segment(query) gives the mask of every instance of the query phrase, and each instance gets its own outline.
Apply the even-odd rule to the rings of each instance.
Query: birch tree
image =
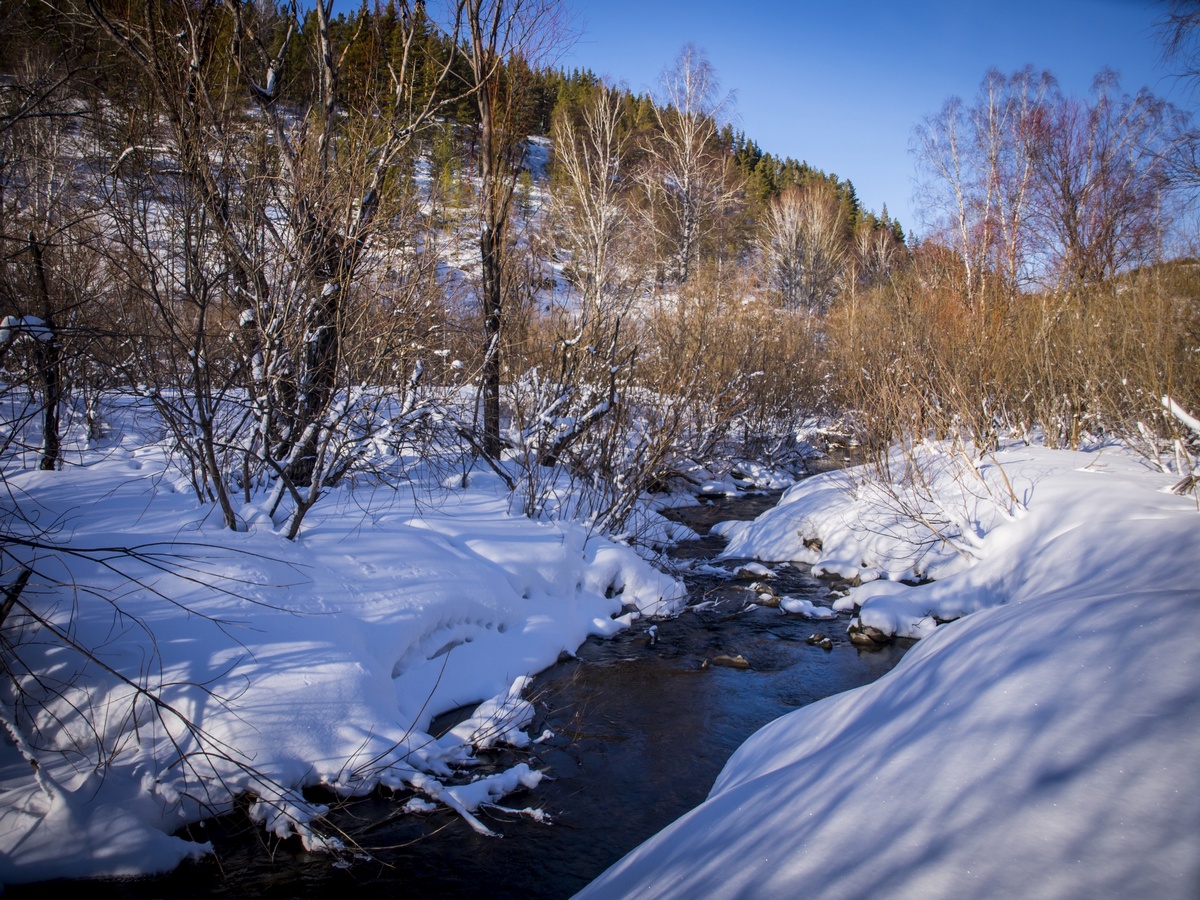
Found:
[[[622,283],[629,280],[629,261],[623,253],[629,242],[623,237],[631,223],[626,170],[633,138],[622,121],[623,104],[620,92],[601,83],[584,106],[577,120],[570,110],[560,110],[554,122],[555,151],[554,164],[558,188],[553,199],[552,211],[556,234],[568,257],[570,278],[580,292],[585,309],[594,310],[625,292]]]
[[[839,291],[847,261],[846,221],[844,211],[831,186],[824,182],[815,182],[800,188],[791,187],[773,201],[767,213],[762,240],[762,248],[770,280],[787,308],[806,307],[815,312],[824,312]]]
[[[732,212],[738,194],[727,157],[721,150],[718,140],[719,122],[731,103],[730,95],[721,96],[717,71],[702,52],[689,43],[660,77],[661,93],[652,109],[656,127],[646,146],[646,163],[638,176],[646,199],[646,220],[665,254],[668,276],[680,283],[688,281],[699,261],[704,241],[714,231],[722,216]]]
[[[629,263],[627,233],[630,217],[623,173],[631,141],[623,120],[623,102],[619,91],[598,84],[579,112],[560,107],[553,122],[555,145],[555,191],[551,205],[552,226],[569,268],[569,278],[580,294],[579,312],[565,311],[557,318],[552,350],[542,372],[535,368],[526,374],[514,408],[526,460],[533,458],[543,467],[567,466],[580,479],[581,491],[589,492],[587,475],[594,475],[595,462],[610,453],[615,429],[597,439],[597,427],[620,407],[637,353],[636,332],[625,321],[637,286],[637,269]],[[556,488],[553,478],[539,478],[533,465],[525,465],[526,513],[541,512]]]
[[[1105,70],[1096,77],[1090,99],[1061,98],[1041,120],[1035,151],[1035,186],[1038,212],[1034,223],[1051,275],[1059,285],[1071,289],[1097,283],[1129,267],[1150,262],[1161,249],[1168,210],[1163,200],[1168,188],[1168,151],[1181,133],[1181,123],[1173,108],[1144,89],[1135,95],[1123,94],[1115,73]]]
[[[1167,157],[1182,130],[1175,110],[1145,90],[1133,96],[1122,93],[1115,75],[1108,70],[1097,76],[1089,100],[1063,96],[1048,71],[1038,74],[1027,68],[1007,77],[992,69],[985,77],[972,106],[955,97],[917,129],[915,146],[924,175],[923,192],[935,214],[934,224],[963,260],[968,305],[982,310],[995,298],[1010,299],[1034,284],[1072,289],[1108,278],[1127,267],[1148,261],[1161,243],[1166,219]]]
[[[1048,72],[1036,73],[1028,67],[1009,76],[989,69],[971,106],[956,96],[949,99],[937,115],[927,118],[915,131],[915,147],[923,177],[921,192],[935,216],[934,226],[941,230],[963,261],[967,304],[983,310],[993,294],[1011,296],[1032,279],[1036,250],[1032,243],[1031,221],[1037,149],[1047,111],[1058,99],[1056,83]]]

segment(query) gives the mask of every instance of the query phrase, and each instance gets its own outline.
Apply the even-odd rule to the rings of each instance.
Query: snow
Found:
[[[11,315],[6,315],[0,322],[0,347],[6,346],[16,338],[27,338],[41,342],[49,342],[53,340],[53,334],[43,319],[33,316],[18,317]]]
[[[788,613],[800,615],[809,619],[833,619],[837,617],[837,613],[831,609],[819,606],[806,599],[785,596],[780,598],[779,605],[782,610]]]
[[[742,565],[737,568],[733,574],[735,578],[762,578],[769,579],[775,577],[775,573],[769,568],[761,563],[755,562],[751,562]]]
[[[584,892],[585,897],[997,896],[1193,897],[1200,882],[1200,641],[1200,520],[1196,499],[1169,492],[1177,478],[1112,445],[1072,453],[1019,444],[980,459],[953,445],[925,445],[897,455],[883,477],[861,469],[804,480],[755,522],[720,525],[746,577],[767,578],[770,563],[799,561],[846,579],[850,591],[836,605],[882,633],[923,638],[892,673],[872,685],[810,705],[765,727],[732,756],[705,803],[628,855]],[[341,486],[314,508],[299,541],[287,542],[260,516],[243,532],[224,531],[154,444],[131,436],[78,452],[63,472],[6,471],[10,496],[36,500],[37,519],[75,553],[42,571],[99,593],[30,584],[47,621],[95,648],[102,669],[53,641],[17,647],[26,663],[54,672],[64,696],[39,718],[3,716],[9,739],[0,746],[0,883],[161,871],[210,850],[171,833],[251,793],[250,812],[264,830],[334,854],[347,852],[300,790],[320,783],[347,797],[382,786],[415,793],[401,808],[414,816],[449,806],[482,835],[493,834],[475,815],[515,791],[529,791],[533,807],[515,811],[544,822],[535,794],[543,773],[522,764],[471,780],[462,774],[477,747],[530,742],[529,677],[592,635],[611,636],[641,616],[672,615],[683,601],[682,587],[626,547],[569,522],[540,522],[512,515],[504,484],[489,471],[448,479],[442,488]],[[465,705],[476,711],[439,740],[429,734],[434,715]],[[811,618],[831,615],[809,601],[784,596],[782,610]],[[118,676],[148,685],[169,707],[152,708]],[[128,560],[87,549],[136,546],[146,555]],[[107,747],[106,766],[95,766],[95,739]],[[903,465],[916,456],[923,462],[921,479]]]
[[[839,571],[866,571],[880,579],[912,574],[915,561],[940,578],[919,586],[877,579],[852,591],[846,601],[861,604],[860,619],[890,633],[926,635],[890,674],[872,684],[807,706],[759,730],[729,760],[705,802],[632,852],[581,893],[580,897],[1017,897],[1194,897],[1200,884],[1200,642],[1199,525],[1196,499],[1169,493],[1171,478],[1115,446],[1074,453],[1014,445],[976,468],[982,480],[948,464],[925,492],[921,512],[965,530],[946,535],[969,553],[932,546],[896,514],[896,492],[870,490],[860,472],[818,477],[791,489],[778,507],[752,523],[724,528],[734,538],[728,555],[807,561]],[[994,492],[1002,473],[1013,491]]]
[[[517,678],[506,692],[480,704],[472,715],[451,729],[438,742],[450,750],[472,747],[481,749],[503,744],[515,747],[527,747],[532,741],[523,730],[532,721],[534,713],[532,704],[521,697],[533,680],[526,675]]]
[[[1161,400],[1163,407],[1190,430],[1194,433],[1200,435],[1200,420],[1186,412],[1181,406],[1168,396],[1164,396]]]
[[[921,450],[931,476],[916,498],[910,485],[873,483],[864,469],[830,473],[802,482],[786,492],[777,506],[751,523],[722,523],[716,528],[730,539],[725,556],[810,563],[815,571],[866,582],[835,603],[836,610],[859,609],[860,621],[892,636],[923,637],[936,625],[1007,601],[1027,590],[1056,588],[1090,575],[1107,583],[1142,587],[1148,576],[1147,560],[1179,551],[1174,545],[1156,547],[1152,539],[1155,523],[1168,520],[1175,532],[1187,532],[1176,517],[1196,512],[1196,501],[1169,493],[1174,478],[1151,468],[1131,453],[1110,445],[1072,454],[1020,444],[979,463],[935,445]],[[1086,569],[1098,546],[1110,549],[1100,571]],[[1118,528],[1125,540],[1117,551],[1111,531]],[[929,525],[918,524],[905,512],[915,510]],[[926,578],[937,579],[915,587],[904,582]],[[1077,549],[1075,556],[1056,549],[1061,546]]]
[[[48,621],[95,650],[100,664],[87,664],[56,640],[19,647],[26,664],[54,673],[65,694],[35,718],[18,716],[14,733],[30,736],[24,757],[12,739],[0,744],[0,883],[163,871],[208,848],[170,836],[184,824],[230,808],[236,794],[252,793],[251,815],[280,837],[296,834],[307,847],[339,850],[338,836],[318,829],[321,808],[302,799],[301,788],[322,783],[342,795],[361,795],[379,786],[418,791],[425,801],[450,805],[465,816],[513,790],[534,788],[542,774],[519,767],[464,786],[453,775],[478,745],[525,743],[530,708],[521,695],[528,677],[575,650],[589,635],[610,636],[641,616],[673,615],[684,601],[683,587],[633,552],[571,523],[544,523],[509,514],[507,492],[495,476],[473,473],[468,489],[340,487],[314,508],[299,541],[287,542],[261,516],[239,534],[223,529],[211,506],[201,506],[157,446],[127,437],[101,450],[83,450],[62,472],[6,471],[9,494],[36,503],[37,518],[77,554],[41,564],[48,577],[95,587],[96,593],[32,582],[22,599],[36,602]],[[435,714],[483,702],[466,725],[438,741],[427,733]],[[141,561],[86,550],[137,545],[147,554]],[[144,683],[170,706],[157,708],[132,694],[130,682]],[[97,736],[106,747],[106,766],[95,766]],[[27,757],[39,762],[40,786]]]

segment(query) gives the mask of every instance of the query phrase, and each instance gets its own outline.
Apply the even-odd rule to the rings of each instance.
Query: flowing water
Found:
[[[484,752],[482,772],[524,761],[548,774],[536,790],[506,798],[509,807],[537,807],[550,817],[552,824],[505,812],[484,810],[479,817],[503,838],[480,837],[450,810],[396,817],[404,798],[377,796],[345,804],[333,817],[370,855],[342,869],[329,858],[268,840],[233,816],[196,830],[198,838],[215,840],[218,858],[185,866],[166,878],[92,883],[87,891],[100,897],[309,897],[340,894],[362,897],[417,897],[568,898],[633,847],[702,801],[726,760],[751,733],[774,718],[819,699],[873,681],[894,666],[904,651],[899,645],[868,653],[854,648],[845,637],[846,617],[814,622],[749,603],[751,578],[730,578],[738,563],[720,561],[721,574],[702,564],[720,551],[720,538],[705,537],[675,550],[682,563],[709,570],[687,576],[692,606],[669,622],[641,622],[610,641],[588,640],[575,657],[540,674],[534,681],[536,717],[531,734],[553,731],[553,737],[525,751]],[[753,517],[773,503],[774,497],[745,497],[683,510],[679,516],[701,533],[717,520]],[[801,567],[783,566],[769,582],[776,594],[802,597],[829,606],[829,588]],[[714,658],[740,656],[751,666],[741,670],[711,663]],[[826,651],[805,641],[814,631],[829,635],[834,646]],[[454,724],[450,715],[434,726]],[[28,886],[43,895],[46,885]]]

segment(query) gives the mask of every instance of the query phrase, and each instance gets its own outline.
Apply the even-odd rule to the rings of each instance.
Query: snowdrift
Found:
[[[170,472],[158,449],[111,449],[63,472],[21,472],[8,477],[9,488],[32,507],[62,545],[78,551],[137,546],[143,556],[85,552],[42,565],[61,585],[30,584],[25,599],[35,598],[47,622],[96,654],[88,663],[57,640],[21,644],[21,659],[60,695],[33,716],[19,715],[0,749],[0,883],[166,870],[207,848],[169,836],[183,824],[227,809],[238,794],[253,795],[252,815],[278,835],[297,834],[309,846],[338,850],[337,838],[313,826],[323,809],[303,801],[301,788],[322,783],[347,796],[380,786],[411,787],[464,813],[519,787],[533,787],[541,773],[513,771],[470,793],[443,781],[489,731],[486,721],[461,739],[434,740],[427,732],[431,718],[443,711],[488,700],[497,740],[519,741],[503,719],[520,713],[520,678],[549,666],[591,635],[611,635],[639,615],[672,614],[683,602],[683,587],[622,546],[591,536],[580,525],[540,523],[508,514],[505,492],[486,476],[472,477],[471,488],[441,491],[342,489],[315,508],[299,542],[288,542],[262,524],[243,534],[225,531]],[[158,700],[135,693],[135,684],[150,689]],[[40,764],[35,780],[28,759]]]
[[[918,586],[874,580],[849,595],[862,603],[860,616],[904,634],[920,616],[930,621],[981,609],[961,620],[934,627],[891,673],[872,685],[813,704],[762,728],[731,757],[705,803],[623,858],[579,896],[584,897],[930,897],[1195,897],[1200,882],[1200,769],[1195,763],[1200,737],[1200,590],[1194,563],[1200,556],[1200,523],[1195,500],[1166,492],[1172,478],[1148,472],[1137,459],[1113,448],[1082,454],[1016,447],[997,456],[1021,502],[1015,514],[976,519],[978,544],[967,564],[946,559],[942,580]],[[801,483],[757,522],[735,529],[729,553],[774,559],[838,557],[894,574],[910,570],[913,549],[862,505],[864,495],[831,490],[836,475]],[[939,497],[947,505],[960,503],[962,493],[946,482]],[[865,512],[857,542],[854,516]]]

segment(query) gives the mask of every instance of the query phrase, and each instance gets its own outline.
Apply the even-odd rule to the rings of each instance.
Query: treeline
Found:
[[[990,74],[973,103],[953,101],[918,132],[932,230],[911,242],[898,221],[863,209],[850,181],[769,153],[731,127],[716,71],[702,53],[685,46],[648,96],[541,64],[562,10],[551,0],[462,0],[435,22],[421,2],[393,2],[335,18],[330,0],[306,7],[213,0],[66,0],[53,4],[3,0],[0,57],[0,356],[10,420],[2,448],[8,461],[32,453],[47,470],[65,464],[62,433],[105,440],[104,402],[119,393],[153,407],[199,500],[215,504],[230,529],[263,515],[292,537],[322,495],[351,477],[400,477],[415,464],[465,468],[482,460],[508,481],[525,512],[589,517],[602,530],[626,529],[642,494],[704,466],[794,453],[799,425],[815,414],[842,414],[864,442],[956,434],[985,449],[1013,426],[1069,443],[1098,432],[1132,433],[1153,454],[1188,438],[1162,398],[1196,409],[1198,328],[1189,269],[1161,263],[1181,234],[1169,227],[1178,174],[1167,162],[1188,134],[1174,112],[1148,95],[1128,97],[1107,77],[1088,101],[1062,96],[1047,76]]]
[[[754,224],[765,220],[772,202],[790,189],[810,189],[832,194],[840,209],[840,224],[847,245],[859,231],[887,230],[898,244],[906,242],[903,226],[888,215],[886,207],[878,214],[863,207],[852,182],[788,157],[782,158],[763,151],[755,141],[726,123],[714,120],[713,151],[728,155],[733,163],[731,175],[739,182],[738,199],[745,205],[741,215]],[[365,5],[356,14],[337,16],[330,24],[335,46],[348,48],[343,62],[345,103],[367,109],[405,46],[396,36],[402,32],[402,15],[396,2],[370,8]],[[512,119],[512,130],[532,136],[552,136],[554,119],[563,115],[577,116],[602,86],[600,78],[587,68],[569,71],[532,65],[522,56],[502,61],[502,78],[521,84],[521,95]],[[453,163],[448,159],[444,140],[439,153],[439,171],[447,188],[458,173],[469,172],[470,142],[478,125],[478,106],[465,99],[446,108],[445,127],[455,146]],[[636,147],[644,147],[659,126],[661,97],[608,86],[620,95],[622,127],[628,131]],[[432,90],[432,71],[452,56],[445,33],[425,27],[420,38],[425,44],[426,71],[419,79],[421,90]],[[450,86],[470,84],[464,58],[456,56]],[[296,79],[293,93],[300,97],[310,88],[315,72]],[[302,27],[316,28],[316,12],[309,12]],[[748,229],[743,239],[753,241]]]
[[[756,142],[727,123],[718,123],[721,127],[716,139],[720,148],[731,155],[746,184],[746,195],[762,207],[790,187],[801,188],[813,182],[828,182],[843,208],[847,228],[852,232],[860,223],[889,228],[900,243],[906,239],[902,225],[888,216],[885,208],[879,216],[863,207],[850,180],[828,174],[801,161],[764,152]],[[346,100],[351,104],[362,104],[377,94],[377,86],[386,80],[387,66],[395,62],[404,44],[396,36],[402,32],[401,11],[395,0],[374,8],[364,5],[356,14],[341,14],[331,21],[335,45],[349,48],[344,64]],[[506,61],[504,65],[520,71],[512,76],[521,79],[523,86],[520,129],[529,135],[550,136],[556,111],[563,109],[578,110],[602,82],[589,68],[566,70],[553,67],[530,67],[523,58]],[[654,129],[656,97],[620,88],[623,114],[632,130],[642,132]],[[426,29],[423,35],[433,67],[450,56],[443,32]],[[464,101],[448,111],[448,119],[461,127],[472,128],[478,123],[476,106]],[[311,72],[295,81],[294,98],[302,97],[315,74]],[[316,12],[309,12],[302,27],[316,28]],[[465,72],[459,71],[455,79],[464,86],[470,82]],[[432,90],[432,78],[427,74],[424,79],[425,89]]]

